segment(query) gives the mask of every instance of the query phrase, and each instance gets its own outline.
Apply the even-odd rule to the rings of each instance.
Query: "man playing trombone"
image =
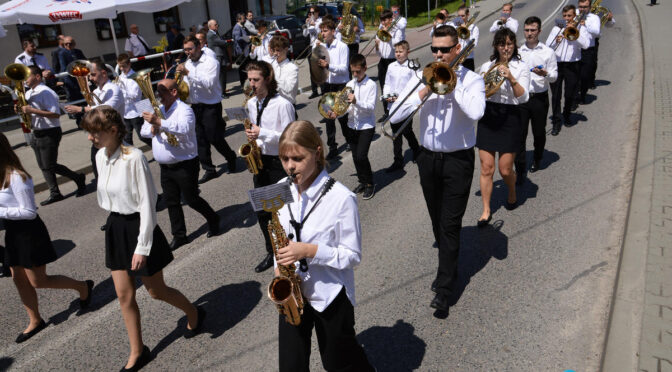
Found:
[[[467,26],[468,22],[470,21],[469,16],[470,12],[468,7],[464,6],[460,6],[457,11],[457,16],[451,21],[453,25],[456,29],[461,26],[466,27],[469,33],[469,37],[465,38],[460,38],[460,44],[463,49],[470,40],[474,40],[474,50],[478,44],[479,34],[480,34],[479,29],[475,22],[473,22]],[[472,51],[462,65],[472,71],[475,71],[474,52]]]
[[[415,87],[419,81],[418,76],[414,77],[400,94],[400,97],[411,96],[406,101],[398,100],[392,106],[391,123],[398,123],[409,116],[418,105],[429,95],[424,105],[419,109],[420,135],[421,148],[417,161],[421,185],[430,216],[434,235],[438,246],[438,270],[432,288],[436,295],[429,306],[438,310],[437,316],[447,316],[450,300],[457,275],[457,261],[459,253],[462,219],[466,209],[473,175],[475,158],[474,147],[476,141],[475,122],[484,115],[485,105],[485,88],[483,79],[477,74],[461,66],[456,66],[455,71],[456,80],[454,91],[444,95],[436,95],[427,85]],[[461,49],[456,30],[450,26],[444,26],[436,29],[433,35],[431,48],[435,60],[447,64],[458,58]],[[396,111],[398,105],[402,106]]]
[[[399,5],[392,5],[391,10],[393,14],[393,19],[396,23],[396,27],[400,30],[401,34],[401,40],[405,40],[405,32],[407,25],[407,19],[400,14],[400,9]]]
[[[398,25],[393,23],[393,12],[386,9],[381,13],[379,30],[383,30],[389,34],[390,38],[382,41],[377,33],[375,42],[377,52],[380,57],[378,65],[378,80],[380,85],[381,93],[383,92],[385,84],[388,66],[395,61],[395,52],[394,45],[403,40],[403,34]],[[383,122],[386,119],[389,112],[388,108],[387,101],[383,101],[383,105],[385,112],[384,116],[379,119],[379,122]]]

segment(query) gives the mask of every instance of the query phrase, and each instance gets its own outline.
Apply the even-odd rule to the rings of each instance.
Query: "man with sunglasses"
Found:
[[[397,123],[411,115],[412,111],[429,95],[424,105],[419,109],[420,135],[421,148],[417,161],[421,185],[432,223],[433,232],[438,246],[438,273],[431,287],[436,295],[429,306],[438,310],[435,317],[447,317],[457,275],[457,262],[460,246],[460,233],[462,226],[462,219],[466,209],[473,175],[475,158],[474,147],[476,141],[475,122],[484,115],[485,105],[485,87],[482,77],[460,65],[455,71],[456,79],[455,89],[448,94],[440,95],[433,93],[429,86],[423,84],[415,88],[420,79],[415,75],[400,94],[400,98],[410,95],[406,102],[401,104],[402,99],[396,100],[391,109],[391,123]],[[433,35],[431,48],[434,59],[447,65],[457,58],[462,48],[459,42],[456,30],[451,26],[443,26],[436,29]]]
[[[405,40],[405,30],[407,26],[407,19],[400,14],[400,9],[399,5],[392,5],[391,10],[393,14],[393,22],[397,21],[395,27],[399,29],[401,33],[401,40]]]

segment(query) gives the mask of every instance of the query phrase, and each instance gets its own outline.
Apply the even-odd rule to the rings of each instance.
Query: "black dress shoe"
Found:
[[[218,177],[218,174],[214,171],[206,171],[203,176],[199,179],[198,183],[201,184],[208,182],[208,181]]]
[[[316,92],[314,92],[307,98],[312,99],[319,97],[319,94]]]
[[[431,285],[431,288],[432,292],[437,293],[437,279],[435,278]]]
[[[561,125],[559,124],[553,124],[552,131],[551,129],[551,134],[552,136],[556,136],[560,133],[561,127]]]
[[[201,306],[197,306],[198,318],[196,327],[192,329],[187,329],[184,334],[184,338],[189,339],[194,337],[199,334],[202,330],[203,323],[206,316],[206,312],[205,311]]]
[[[385,169],[385,173],[392,173],[396,171],[404,169],[404,165],[403,162],[397,162],[395,161],[391,166]]]
[[[368,200],[372,198],[375,194],[375,184],[371,184],[373,185],[366,185],[364,190],[362,194],[362,197],[364,200]]]
[[[233,157],[235,158],[228,159],[227,162],[227,172],[228,174],[232,174],[236,172],[237,170],[237,157]]]
[[[87,288],[87,296],[85,300],[80,299],[80,309],[87,309],[89,306],[91,302],[92,296],[92,291],[94,286],[94,282],[91,280],[86,280]]]
[[[169,245],[170,249],[173,251],[184,245],[188,243],[188,238],[185,236],[174,236],[172,240]]]
[[[570,114],[568,113],[564,114],[563,115],[564,125],[568,127],[570,127],[572,125],[571,118]]]
[[[510,211],[515,210],[518,206],[518,201],[511,203],[507,201],[505,205],[505,208]]]
[[[331,160],[336,158],[338,155],[338,150],[336,149],[330,149],[326,157],[327,160]]]
[[[209,228],[206,236],[209,238],[219,235],[221,233],[220,226],[220,217],[218,216],[217,215],[216,220],[210,221],[208,223]]]
[[[152,360],[152,356],[150,351],[147,345],[143,346],[143,350],[141,356],[137,359],[135,363],[132,367],[128,368],[123,367],[120,371],[121,372],[134,372],[138,371],[145,366]]]
[[[540,170],[540,160],[534,160],[534,161],[530,168],[530,173],[534,173],[539,170]]]
[[[489,214],[488,218],[484,220],[479,219],[477,222],[477,227],[481,228],[487,226],[490,222],[492,218],[492,214]]]
[[[105,231],[107,227],[107,224],[104,224],[100,226],[100,230],[103,231]]]
[[[444,295],[440,294],[436,294],[434,298],[430,303],[430,307],[444,312],[448,312],[449,310],[448,297]]]
[[[260,273],[274,266],[273,254],[269,253],[265,256],[265,257],[255,268],[255,272]]]
[[[27,333],[20,333],[16,339],[15,342],[17,343],[21,343],[26,341],[34,336],[46,327],[46,324],[44,320],[41,320],[38,326],[36,327],[32,330]]]
[[[85,180],[86,178],[85,174],[80,173],[78,176],[75,180],[75,181],[77,185],[76,197],[79,197],[85,195],[86,191],[86,184]]]
[[[45,206],[65,199],[63,195],[59,193],[60,194],[54,194],[50,195],[48,199],[45,200],[40,203],[41,206]]]

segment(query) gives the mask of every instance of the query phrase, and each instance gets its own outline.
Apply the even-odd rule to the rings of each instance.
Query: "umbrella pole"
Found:
[[[113,40],[115,51],[115,53],[118,57],[119,53],[118,47],[117,43],[116,32],[113,22],[112,18],[108,18]]]

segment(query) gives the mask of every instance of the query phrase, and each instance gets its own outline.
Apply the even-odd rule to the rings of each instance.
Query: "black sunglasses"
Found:
[[[443,54],[451,53],[449,52],[456,46],[460,44],[455,44],[455,45],[448,47],[438,47],[430,46],[432,53],[438,53],[439,51]]]

